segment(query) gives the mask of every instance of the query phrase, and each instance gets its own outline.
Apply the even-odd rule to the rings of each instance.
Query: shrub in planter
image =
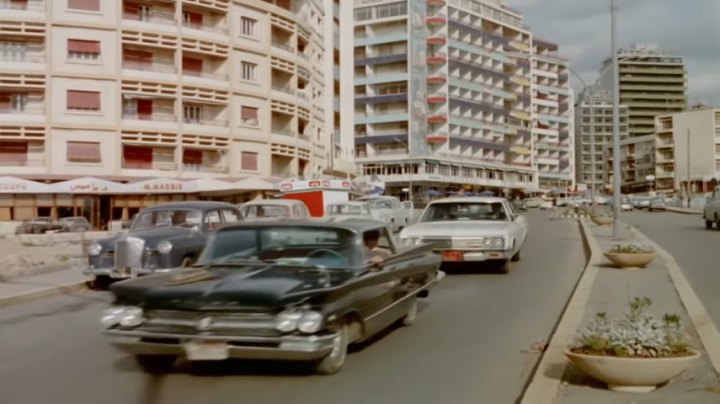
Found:
[[[580,331],[575,344],[567,349],[565,353],[569,360],[585,373],[607,384],[611,390],[629,392],[650,392],[686,370],[692,365],[693,361],[699,357],[699,353],[691,349],[688,336],[684,332],[679,316],[674,314],[666,314],[662,317],[645,313],[652,303],[648,297],[636,297],[630,304],[630,312],[624,317],[611,319],[604,313],[597,313],[585,328]]]
[[[604,252],[604,256],[610,260],[615,266],[622,268],[643,268],[653,261],[656,255],[655,251],[652,248],[635,243],[627,243],[623,244],[616,244],[609,250]]]

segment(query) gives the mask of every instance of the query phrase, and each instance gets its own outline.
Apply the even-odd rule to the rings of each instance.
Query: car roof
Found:
[[[493,197],[471,196],[466,197],[454,197],[444,198],[432,201],[430,204],[453,203],[467,202],[484,203],[496,203],[506,201],[506,198],[502,197]]]
[[[291,199],[262,199],[260,200],[256,200],[247,202],[241,205],[244,206],[257,205],[272,205],[287,206],[296,205],[300,204],[305,205],[302,201]]]
[[[154,210],[177,209],[187,209],[206,210],[222,208],[229,208],[238,209],[235,205],[226,202],[210,201],[180,201],[174,202],[163,203],[151,206],[142,210]]]
[[[259,221],[239,222],[224,226],[218,231],[222,231],[252,227],[260,227],[264,228],[271,227],[282,227],[293,226],[315,228],[324,228],[343,229],[358,233],[363,233],[367,231],[385,228],[387,227],[385,222],[370,220],[363,218],[350,218],[345,220],[336,222],[335,221],[313,220],[312,219],[272,221]]]
[[[368,195],[370,196],[366,196],[358,198],[357,201],[361,201],[359,202],[375,199],[393,199],[398,198],[394,196],[382,195]]]
[[[368,203],[364,201],[347,201],[343,202],[333,202],[327,205],[349,205],[360,206],[364,206],[368,205]]]

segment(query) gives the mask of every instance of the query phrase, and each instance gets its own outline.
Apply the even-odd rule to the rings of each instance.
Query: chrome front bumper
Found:
[[[445,249],[441,249],[433,250],[443,258],[443,262],[480,262],[492,260],[507,260],[512,258],[512,250],[483,250],[461,249],[456,249],[449,248]],[[462,253],[462,260],[445,259],[444,252],[457,252]]]
[[[85,276],[107,276],[113,279],[129,279],[137,276],[148,275],[159,273],[166,273],[174,270],[178,268],[159,268],[155,269],[145,268],[134,268],[129,271],[116,268],[93,268],[87,267],[82,271]]]
[[[111,343],[120,350],[135,355],[170,355],[187,357],[186,349],[183,344],[189,342],[207,341],[214,342],[224,342],[227,346],[228,358],[243,359],[294,360],[300,361],[321,359],[330,353],[333,348],[333,340],[338,336],[334,334],[315,336],[250,337],[234,336],[204,336],[181,334],[151,333],[140,331],[109,329],[103,332],[111,337]],[[153,339],[155,342],[146,342],[141,339]],[[158,342],[162,340],[169,342]]]

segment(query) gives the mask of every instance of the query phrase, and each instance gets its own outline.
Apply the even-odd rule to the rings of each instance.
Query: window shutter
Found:
[[[250,120],[254,120],[257,121],[258,119],[258,108],[252,107],[242,106],[241,109],[241,119],[244,121]]]
[[[139,119],[144,120],[148,120],[152,118],[153,106],[153,101],[148,99],[136,99],[136,108]]]
[[[123,62],[129,62],[130,64],[147,66],[152,65],[153,56],[152,52],[141,51],[137,50],[123,50]]]
[[[8,94],[0,94],[0,110],[7,110],[11,109],[11,96]]]
[[[152,168],[153,158],[153,150],[151,147],[141,146],[135,146],[125,145],[123,149],[123,168],[148,169]]]
[[[241,170],[248,171],[258,171],[258,153],[252,152],[241,152]]]
[[[195,149],[183,149],[183,164],[194,165],[201,165],[203,162],[203,151]]]
[[[0,165],[7,166],[23,166],[27,164],[28,143],[19,141],[2,141],[0,144]]]
[[[100,42],[98,41],[83,40],[75,39],[68,39],[67,43],[68,51],[71,52],[77,52],[86,53],[101,54],[101,49]]]
[[[90,91],[67,90],[67,109],[74,109],[100,110],[101,105],[100,92]]]
[[[189,57],[183,57],[183,72],[186,73],[200,74],[202,71],[202,67],[203,63],[202,59],[195,58]]]
[[[68,0],[68,8],[71,9],[79,10],[96,11],[100,11],[100,4],[99,0]]]
[[[67,162],[76,162],[99,163],[101,162],[101,158],[100,143],[96,142],[81,142],[69,141],[67,144]]]

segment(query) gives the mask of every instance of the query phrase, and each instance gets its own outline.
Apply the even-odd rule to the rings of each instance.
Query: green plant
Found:
[[[655,251],[651,248],[638,243],[630,242],[629,243],[617,244],[613,245],[608,252],[613,253],[626,253],[630,254],[637,253],[652,253]]]
[[[675,314],[666,314],[661,317],[645,313],[652,303],[648,297],[635,297],[630,304],[630,310],[626,316],[614,319],[608,318],[607,313],[597,313],[584,329],[580,331],[575,344],[570,348],[574,352],[595,355],[625,357],[659,358],[664,357],[683,356],[692,354],[687,336],[683,330],[681,321],[679,316]]]

